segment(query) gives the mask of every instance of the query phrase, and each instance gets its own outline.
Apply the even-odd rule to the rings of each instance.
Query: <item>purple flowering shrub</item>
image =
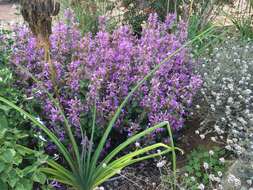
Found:
[[[174,25],[175,15],[169,15],[164,23],[160,22],[156,14],[151,14],[143,30],[140,38],[134,35],[129,26],[122,26],[111,33],[106,32],[102,22],[99,32],[93,37],[89,32],[82,37],[72,14],[68,13],[66,22],[62,21],[55,25],[51,37],[51,57],[56,69],[58,94],[56,94],[50,78],[49,66],[43,59],[43,50],[36,45],[36,40],[25,26],[17,28],[12,60],[15,65],[21,65],[25,67],[41,81],[47,90],[58,98],[66,115],[74,129],[76,136],[80,138],[80,128],[87,119],[95,101],[97,108],[97,126],[101,128],[105,127],[117,108],[137,82],[153,69],[156,65],[182,46],[186,39],[187,33],[186,23],[182,22]],[[124,109],[115,126],[115,130],[125,134],[131,135],[149,126],[162,121],[169,121],[173,129],[177,130],[182,127],[187,107],[191,105],[192,99],[202,82],[199,76],[194,75],[192,71],[192,63],[188,56],[188,52],[185,47],[175,56],[164,64],[154,76],[141,87]],[[56,108],[38,84],[34,83],[27,75],[19,71],[21,82],[27,90],[28,94],[37,98],[43,109],[42,118],[49,128],[53,130],[64,141],[63,119]]]
[[[56,76],[58,92],[60,96],[58,97],[62,107],[68,119],[75,129],[76,135],[80,135],[80,113],[83,107],[81,104],[79,88],[80,72],[79,73],[80,68],[81,48],[79,43],[82,39],[81,34],[77,27],[77,24],[73,21],[73,15],[68,12],[66,23],[64,22],[60,22],[55,25],[53,30],[54,34],[50,36],[51,44],[51,57],[56,70]],[[15,43],[13,49],[12,62],[16,65],[21,65],[24,67],[38,79],[43,83],[44,87],[51,93],[55,95],[54,88],[50,76],[49,64],[44,61],[44,50],[39,47],[35,38],[31,33],[26,26],[19,26],[16,28]],[[41,105],[43,109],[42,118],[50,129],[52,129],[63,141],[66,132],[63,129],[63,119],[60,114],[59,111],[38,84],[33,82],[30,77],[17,68],[21,81],[18,81],[26,88],[29,95],[35,97],[36,99]]]

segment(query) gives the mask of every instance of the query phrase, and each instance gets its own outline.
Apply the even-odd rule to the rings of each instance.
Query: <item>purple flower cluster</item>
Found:
[[[175,15],[169,15],[164,23],[160,22],[156,14],[151,14],[146,24],[143,28],[142,34],[140,38],[136,37],[129,26],[121,26],[112,33],[105,32],[105,26],[100,26],[100,30],[94,37],[90,34],[86,34],[82,37],[72,14],[67,14],[67,22],[60,22],[54,26],[51,38],[51,57],[55,67],[59,100],[69,120],[75,129],[76,135],[80,137],[80,130],[82,113],[89,113],[95,102],[97,107],[97,122],[98,126],[104,127],[111,118],[120,104],[137,82],[153,69],[156,65],[162,61],[176,50],[182,46],[186,39],[187,33],[186,23],[182,22],[175,24]],[[202,83],[201,79],[192,73],[192,64],[187,54],[187,49],[183,48],[178,54],[164,64],[149,81],[145,82],[124,109],[115,126],[118,131],[131,135],[149,126],[165,120],[170,122],[173,129],[177,130],[181,128],[183,124],[183,118],[186,114],[185,110],[192,103],[192,98]],[[16,32],[16,36],[12,60],[14,64],[19,64],[24,66],[39,79],[41,80],[50,93],[54,93],[54,88],[50,78],[49,65],[43,60],[43,50],[37,47],[35,38],[31,34],[26,27],[19,27]],[[29,93],[37,97],[43,107],[45,119],[49,127],[57,133],[63,140],[65,135],[62,129],[63,125],[59,111],[50,101],[42,91],[40,86],[34,83],[30,84],[28,76],[22,78],[22,83],[27,87]],[[19,73],[22,77],[25,74]]]
[[[80,97],[80,88],[82,56],[80,43],[82,39],[82,37],[77,25],[74,21],[73,15],[69,13],[65,22],[61,21],[54,26],[53,31],[54,34],[50,36],[51,44],[51,52],[52,62],[55,66],[57,87],[59,97],[57,97],[68,119],[75,129],[76,136],[80,137],[80,115],[83,110],[83,106]],[[45,62],[44,55],[44,50],[38,45],[36,40],[26,26],[17,26],[15,33],[15,42],[13,48],[12,61],[14,65],[21,65],[27,69],[38,79],[43,83],[43,88],[38,84],[31,82],[30,77],[17,68],[17,72],[20,76],[22,85],[27,89],[28,95],[36,98],[43,108],[42,119],[46,122],[47,126],[51,129],[58,135],[60,139],[64,140],[65,134],[63,127],[63,119],[58,109],[47,96],[47,94],[42,90],[45,88],[56,97],[55,91],[50,76],[51,75],[49,63]]]

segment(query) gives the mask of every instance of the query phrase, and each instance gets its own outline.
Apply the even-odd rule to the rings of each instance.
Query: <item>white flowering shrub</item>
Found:
[[[239,159],[236,171],[233,171],[237,178],[245,182],[253,180],[253,75],[253,42],[242,42],[235,39],[228,38],[224,44],[214,49],[213,53],[210,56],[197,61],[199,65],[196,71],[199,74],[203,77],[203,85],[201,90],[197,97],[193,112],[201,118],[201,128],[196,133],[204,137],[209,133],[216,134],[210,139],[213,141],[224,144],[225,148],[230,151],[234,152]],[[239,189],[242,184],[237,181],[236,182]]]
[[[203,76],[203,86],[200,93],[196,99],[200,105],[195,105],[196,111],[202,120],[201,125],[207,133],[215,131],[218,136],[211,139],[215,141],[221,140],[227,144],[226,148],[235,152],[240,155],[252,142],[253,138],[253,78],[252,74],[253,72],[253,43],[249,42],[247,43],[239,42],[233,39],[228,39],[223,46],[214,49],[213,53],[211,54],[209,58],[204,58],[198,68],[196,72]]]

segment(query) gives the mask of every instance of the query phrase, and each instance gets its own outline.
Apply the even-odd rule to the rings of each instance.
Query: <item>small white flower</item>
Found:
[[[56,160],[60,159],[59,158],[59,155],[58,154],[54,154],[54,155],[53,159]]]
[[[221,182],[221,179],[218,177],[214,177],[214,181],[219,182]]]
[[[230,139],[227,139],[227,144],[230,144],[234,142]]]
[[[203,190],[205,189],[205,186],[203,184],[199,184],[198,189]]]
[[[253,92],[249,89],[247,89],[243,91],[244,96],[245,95],[248,95],[252,93]]]
[[[99,189],[100,190],[105,190],[105,188],[101,186]]]
[[[221,171],[218,171],[218,176],[221,177],[223,175]]]
[[[220,184],[219,183],[218,188],[219,190],[223,190],[223,186]]]
[[[43,125],[44,125],[44,124],[40,118],[38,117],[36,118],[39,123]]]
[[[32,95],[31,97],[27,97],[26,100],[31,100],[35,98],[33,97]]]
[[[167,161],[163,160],[159,162],[158,162],[156,166],[159,168],[161,168],[167,163],[165,162]]]
[[[211,140],[214,142],[216,142],[216,138],[215,137],[211,137]]]
[[[236,178],[234,182],[235,187],[237,187],[241,186],[241,182],[240,179]]]
[[[231,84],[228,84],[228,88],[232,91],[234,90],[234,88],[233,84],[229,83]]]
[[[105,164],[104,162],[102,165],[103,168],[106,168],[107,166],[106,162]]]
[[[210,173],[209,178],[211,181],[214,181],[215,177],[212,173],[211,175]]]
[[[193,181],[197,180],[195,178],[195,177],[192,176],[190,179]]]
[[[226,145],[225,148],[228,150],[232,150],[232,147],[230,145]]]
[[[199,135],[200,133],[198,129],[197,131],[196,129],[195,134]]]
[[[205,163],[204,161],[203,166],[206,171],[209,167],[209,164],[206,162]]]
[[[138,149],[140,147],[140,143],[138,142],[136,142],[135,145]]]
[[[196,105],[196,109],[200,109],[200,106],[198,105]]]
[[[229,173],[228,180],[227,178],[228,183],[233,184],[236,178],[234,175],[230,174]]]
[[[233,103],[233,98],[231,97],[228,98],[228,103],[231,104]]]
[[[132,2],[130,5],[129,3],[129,7],[133,8],[134,6],[134,4]]]
[[[214,151],[212,150],[210,150],[209,153],[212,157],[214,155]]]
[[[222,157],[218,160],[222,163],[225,163],[225,159]]]
[[[38,138],[44,142],[47,142],[47,140],[41,135],[37,136],[40,137]]]
[[[187,177],[189,176],[188,173],[185,173],[184,176]]]
[[[247,182],[246,180],[247,184],[251,186],[252,184],[252,180],[247,180]]]
[[[214,128],[216,131],[220,131],[221,130],[219,126],[217,125],[215,125]]]
[[[240,117],[236,119],[242,123],[242,124],[246,125],[247,123],[248,122],[243,119],[245,118]]]
[[[202,140],[205,139],[205,135],[203,134],[201,134],[200,137]]]

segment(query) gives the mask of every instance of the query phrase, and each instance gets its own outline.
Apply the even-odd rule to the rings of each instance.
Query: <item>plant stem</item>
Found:
[[[168,123],[167,127],[169,135],[171,147],[172,149],[172,160],[173,176],[173,189],[175,190],[176,188],[177,175],[176,174],[176,156],[174,142],[171,129],[170,125]]]

